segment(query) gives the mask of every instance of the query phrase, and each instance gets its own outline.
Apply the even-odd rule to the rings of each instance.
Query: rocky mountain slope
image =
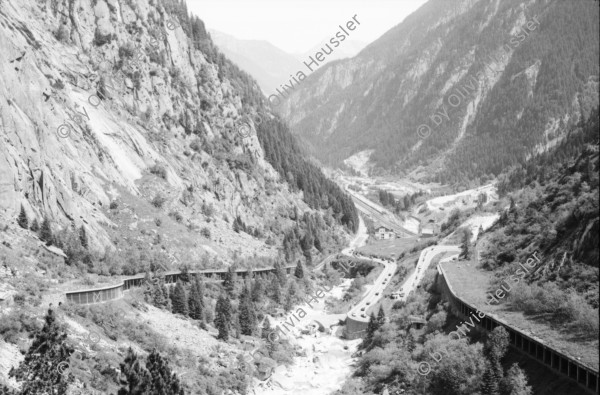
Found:
[[[315,186],[310,192],[291,181],[292,171],[282,175],[279,155],[304,167],[300,152],[266,151],[262,144],[275,138],[269,124],[275,122],[262,105],[262,96],[256,83],[217,51],[199,18],[189,17],[184,3],[169,1],[122,1],[34,0],[0,3],[0,45],[3,55],[0,64],[0,214],[4,223],[14,223],[22,207],[30,225],[48,218],[53,233],[82,227],[89,249],[100,253],[113,249],[122,238],[155,245],[179,261],[196,260],[207,252],[229,262],[232,256],[275,256],[287,228],[297,227],[300,215],[322,209],[318,217],[327,219],[322,242],[341,232],[335,222],[354,209],[351,205],[336,206],[335,194],[344,200],[342,192],[329,185],[326,193]],[[312,193],[321,193],[330,199],[306,204]],[[314,170],[315,183],[325,182],[321,173]],[[288,132],[276,129],[283,137]]]
[[[428,166],[428,174],[443,182],[457,182],[470,179],[486,180],[499,174],[506,166],[524,162],[533,155],[554,145],[563,138],[567,130],[598,103],[599,14],[597,2],[522,1],[472,0],[455,1],[431,0],[353,58],[326,65],[292,88],[288,99],[276,108],[289,120],[293,131],[309,144],[314,155],[324,162],[336,165],[355,154],[366,152],[375,171],[406,172],[421,166]]]
[[[158,365],[155,384],[160,387],[163,374],[191,394],[246,393],[264,373],[250,354],[242,352],[270,332],[265,317],[291,308],[313,293],[312,263],[336,250],[358,226],[358,216],[350,198],[307,159],[284,123],[264,106],[265,99],[255,81],[217,50],[199,17],[189,15],[183,0],[26,0],[17,2],[0,1],[0,281],[0,393],[33,393],[28,389],[37,385],[36,392],[87,393],[116,393],[123,385],[133,353]],[[242,269],[276,266],[276,274],[245,281],[233,274],[224,282],[191,283],[191,275],[167,289],[164,272],[226,267]],[[106,303],[78,304],[66,299],[65,292],[120,284],[124,276],[143,273],[151,280]],[[272,365],[289,361],[295,353],[280,342],[269,348]],[[282,267],[295,263],[297,270],[288,276]],[[60,342],[50,346],[46,332]],[[37,347],[36,338],[44,337],[44,348]]]

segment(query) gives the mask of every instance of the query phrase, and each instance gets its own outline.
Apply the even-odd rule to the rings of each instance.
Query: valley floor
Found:
[[[307,313],[298,326],[292,330],[289,339],[292,344],[302,350],[303,355],[294,358],[294,364],[288,367],[280,366],[276,368],[271,378],[272,386],[266,387],[260,383],[255,384],[254,394],[283,395],[299,394],[306,395],[321,395],[330,393],[340,388],[346,379],[352,372],[355,360],[352,355],[357,349],[360,339],[349,341],[339,338],[336,334],[338,327],[338,321],[345,319],[346,314],[329,314],[324,309],[324,300],[327,298],[323,298],[311,308],[307,306],[301,306]],[[299,328],[304,328],[316,320],[328,329],[332,329],[331,334],[317,332],[313,335],[301,335]],[[340,297],[351,282],[349,278],[340,285],[333,288],[327,296]],[[281,324],[283,320],[275,320],[276,324]]]

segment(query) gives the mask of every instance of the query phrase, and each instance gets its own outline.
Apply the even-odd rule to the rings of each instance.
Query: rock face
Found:
[[[280,104],[273,98],[273,104],[290,122],[292,131],[309,143],[314,154],[324,162],[339,165],[354,154],[368,152],[375,171],[406,171],[421,165],[430,165],[446,182],[497,174],[504,166],[522,163],[533,153],[545,150],[561,139],[570,123],[576,122],[598,103],[598,6],[592,1],[581,1],[574,4],[540,1],[461,0],[457,1],[431,0],[353,58],[324,66],[287,90],[287,99]],[[558,122],[561,127],[551,127]]]
[[[161,209],[197,233],[197,246],[227,256],[230,252],[276,254],[275,248],[264,243],[267,237],[278,239],[282,229],[294,222],[279,215],[296,206],[300,212],[310,211],[299,194],[291,193],[276,171],[266,162],[254,126],[260,120],[248,118],[259,87],[241,84],[239,75],[228,71],[228,64],[216,54],[200,20],[192,18],[181,26],[175,12],[162,7],[173,2],[101,0],[93,1],[67,0],[25,1],[0,3],[0,50],[3,55],[0,68],[0,215],[3,221],[14,221],[23,207],[30,222],[48,217],[54,230],[72,226],[85,228],[90,247],[99,251],[112,248],[121,228],[133,231],[145,221],[154,221],[153,212],[142,211],[162,198]],[[234,233],[231,224],[237,216],[248,226],[263,232],[261,238]],[[132,215],[126,224],[116,223],[108,214],[111,202]],[[243,123],[249,129],[242,134],[239,128]]]

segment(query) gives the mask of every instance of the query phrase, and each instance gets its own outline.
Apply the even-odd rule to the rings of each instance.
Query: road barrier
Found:
[[[125,278],[121,283],[99,288],[70,291],[66,292],[66,297],[68,301],[78,304],[94,304],[122,298],[125,292],[133,287],[143,286],[145,275],[137,275]],[[178,271],[167,272],[162,275],[166,284],[174,284],[185,275],[201,275],[209,280],[222,281],[228,269],[215,269],[213,270],[190,271],[186,273]],[[253,274],[261,275],[273,272],[276,268],[261,268],[252,270]],[[238,269],[235,273],[245,279],[248,269]],[[290,274],[296,266],[293,265],[284,267],[286,274]]]

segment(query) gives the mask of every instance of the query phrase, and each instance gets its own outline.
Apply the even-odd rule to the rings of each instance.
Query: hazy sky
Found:
[[[198,16],[205,22],[207,28],[217,30],[242,39],[260,39],[265,40],[288,52],[305,52],[323,40],[334,36],[339,29],[338,25],[343,25],[355,15],[360,24],[350,35],[349,39],[367,42],[371,42],[396,25],[425,2],[424,0],[256,0],[187,0],[189,11]]]

